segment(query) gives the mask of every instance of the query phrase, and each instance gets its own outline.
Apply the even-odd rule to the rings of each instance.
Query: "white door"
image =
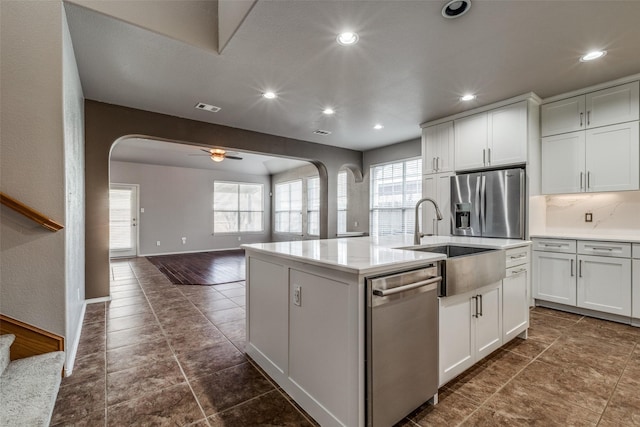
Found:
[[[471,298],[471,293],[467,293],[448,297],[439,298],[439,385],[441,386],[457,376],[475,363],[475,334],[472,329],[475,313],[475,300]]]
[[[621,258],[580,255],[578,259],[577,306],[584,308],[625,316],[631,316],[631,260]]]
[[[527,264],[507,269],[507,275],[503,281],[503,299],[502,303],[503,311],[503,344],[514,338],[528,327],[529,319],[529,304],[527,292],[528,270]]]
[[[110,189],[109,196],[110,218],[109,222],[110,242],[110,257],[129,257],[137,255],[138,227],[137,215],[138,209],[138,185],[122,184],[111,184]]]
[[[542,300],[564,304],[572,306],[576,306],[576,256],[573,254],[567,254],[547,252],[534,251],[533,260],[533,270],[532,274],[533,280],[534,298]]]
[[[581,131],[542,138],[542,171],[541,175],[542,181],[542,194],[553,194],[576,193],[584,191],[586,179],[584,171],[585,161],[585,133]]]
[[[451,211],[451,194],[450,187],[451,177],[455,174],[451,173],[442,173],[437,175],[437,180],[436,184],[437,188],[437,198],[436,200],[441,211],[443,218],[441,221],[437,221],[437,235],[442,236],[447,236],[451,235],[452,226]]]
[[[488,141],[487,166],[494,166],[523,163],[527,162],[527,101],[521,101],[521,102],[493,110],[488,112]]]
[[[639,119],[639,82],[634,82],[597,91],[586,95],[587,124],[587,128],[597,127],[637,120]]]
[[[455,136],[454,140],[455,144],[455,167],[456,171],[484,168],[486,161],[487,136],[488,132],[487,127],[487,113],[482,113],[455,120],[454,125]]]
[[[502,345],[502,297],[501,292],[502,286],[502,282],[498,282],[487,288],[478,294],[479,311],[476,319],[476,347],[477,353],[476,362],[487,356]]]
[[[632,317],[640,319],[640,260],[633,259],[632,264]]]
[[[640,189],[640,166],[639,129],[638,121],[586,130],[586,153],[587,192],[595,192],[635,190]]]
[[[421,205],[422,213],[422,223],[420,229],[423,234],[436,234],[437,230],[435,210],[430,203],[424,203]],[[422,185],[422,196],[431,198],[437,202],[438,194],[438,174],[432,174],[428,175],[424,175]]]
[[[558,134],[572,132],[585,128],[586,123],[585,110],[585,96],[582,95],[546,104],[541,106],[541,133],[543,137]]]
[[[435,126],[427,127],[422,130],[422,138],[423,174],[431,174],[437,172],[436,159],[439,147],[439,130],[437,125]]]
[[[454,129],[453,120],[436,126],[438,130],[438,150],[436,160],[437,171],[440,173],[443,172],[454,172]]]

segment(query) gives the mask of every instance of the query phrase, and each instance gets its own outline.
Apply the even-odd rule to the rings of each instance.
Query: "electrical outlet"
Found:
[[[238,236],[238,241],[241,241],[241,236]]]
[[[182,244],[185,245],[186,243],[186,237],[182,237],[181,240],[182,240]]]
[[[144,213],[145,209],[144,211],[144,208],[140,208],[140,212],[143,213]]]
[[[358,227],[359,224],[358,221],[355,221],[354,224],[355,227]]]
[[[589,212],[587,213],[585,213],[585,222],[592,222],[593,220],[593,214]]]
[[[156,246],[160,246],[160,241],[157,241],[156,244]]]
[[[297,306],[301,306],[301,286],[295,286],[294,289],[294,304]]]

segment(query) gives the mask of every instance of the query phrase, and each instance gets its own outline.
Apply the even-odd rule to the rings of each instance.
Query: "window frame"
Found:
[[[337,213],[336,221],[337,229],[337,234],[343,234],[347,232],[348,202],[348,175],[346,170],[342,170],[338,172],[337,179],[337,189],[336,193]],[[344,178],[344,208],[342,209],[340,208],[341,202],[341,191],[340,187],[341,183],[341,176],[345,177]],[[341,212],[344,212],[344,230],[340,230],[340,218]]]
[[[212,225],[213,235],[236,235],[241,234],[245,235],[254,234],[265,234],[265,200],[264,183],[234,181],[218,180],[214,180],[213,184],[212,201]],[[237,189],[237,204],[238,208],[236,210],[224,209],[216,209],[215,206],[215,188],[217,183],[222,184],[229,184],[236,185]],[[240,210],[240,185],[252,186],[259,186],[261,191],[261,210]],[[215,212],[233,212],[237,213],[237,231],[216,231],[215,226]],[[261,214],[261,229],[258,231],[241,231],[240,228],[241,213],[254,213],[259,211]]]
[[[273,233],[293,235],[300,236],[304,236],[303,213],[305,209],[304,202],[304,197],[303,178],[294,179],[280,182],[274,183],[273,218]],[[291,205],[291,184],[300,182],[300,210],[291,210],[291,208],[287,210],[278,210],[278,186],[287,185],[289,186],[289,205]],[[288,230],[286,231],[280,231],[277,229],[278,221],[278,213],[283,213],[285,212],[289,213]],[[300,231],[291,231],[291,212],[300,214]]]
[[[320,179],[319,175],[313,175],[305,178],[306,184],[306,213],[307,217],[306,219],[307,223],[306,232],[308,236],[313,236],[315,237],[320,235]],[[310,198],[310,188],[309,184],[312,182],[317,182],[317,209],[312,209],[313,202]],[[310,220],[311,216],[310,213],[316,213],[318,218],[317,225],[318,233],[312,233],[310,229],[311,222]]]
[[[412,217],[415,206],[407,205],[407,197],[409,193],[407,193],[407,163],[412,162],[416,162],[417,170],[417,174],[408,175],[412,178],[418,178],[414,181],[420,186],[418,199],[422,198],[422,158],[418,156],[413,157],[387,162],[370,165],[369,171],[370,175],[370,206],[369,213],[370,224],[369,231],[371,236],[406,235],[411,235],[414,230],[409,230],[410,220],[407,220],[407,213]],[[377,197],[374,193],[374,187],[379,180],[374,179],[374,170],[377,168],[396,164],[402,164],[402,201],[401,206],[385,207],[378,207],[374,206],[374,201]],[[381,234],[379,230],[374,230],[374,221],[373,219],[375,212],[395,212],[399,212],[402,220],[401,229],[403,233],[385,233]]]

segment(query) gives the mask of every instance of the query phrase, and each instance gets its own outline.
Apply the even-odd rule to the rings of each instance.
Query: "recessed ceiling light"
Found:
[[[475,99],[476,97],[475,95],[471,94],[467,94],[460,97],[461,102],[462,101],[470,101]]]
[[[262,94],[263,97],[269,99],[273,99],[277,98],[277,95],[275,93],[271,91],[267,91]]]
[[[373,128],[376,130],[380,130],[384,128],[384,126],[382,124],[378,123],[379,124],[375,124]]]
[[[463,15],[469,11],[471,6],[471,0],[451,0],[446,3],[442,9],[442,16],[449,19],[457,18]]]
[[[582,62],[586,62],[601,58],[601,57],[605,56],[607,52],[605,51],[591,51],[580,58],[581,63]]]
[[[328,115],[333,115],[335,112],[332,108],[328,107],[323,110],[323,114]]]
[[[360,37],[356,34],[358,33],[350,32],[343,32],[337,36],[337,42],[341,45],[345,46],[352,45],[357,43]]]

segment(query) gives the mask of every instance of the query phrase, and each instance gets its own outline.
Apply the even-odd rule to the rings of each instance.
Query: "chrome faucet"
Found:
[[[419,245],[421,237],[425,236],[426,234],[420,232],[419,227],[419,208],[422,203],[426,201],[431,202],[434,206],[436,212],[436,216],[438,221],[442,220],[443,218],[442,214],[437,204],[433,199],[429,198],[422,198],[416,203],[415,210],[415,222],[414,241],[414,245]]]

